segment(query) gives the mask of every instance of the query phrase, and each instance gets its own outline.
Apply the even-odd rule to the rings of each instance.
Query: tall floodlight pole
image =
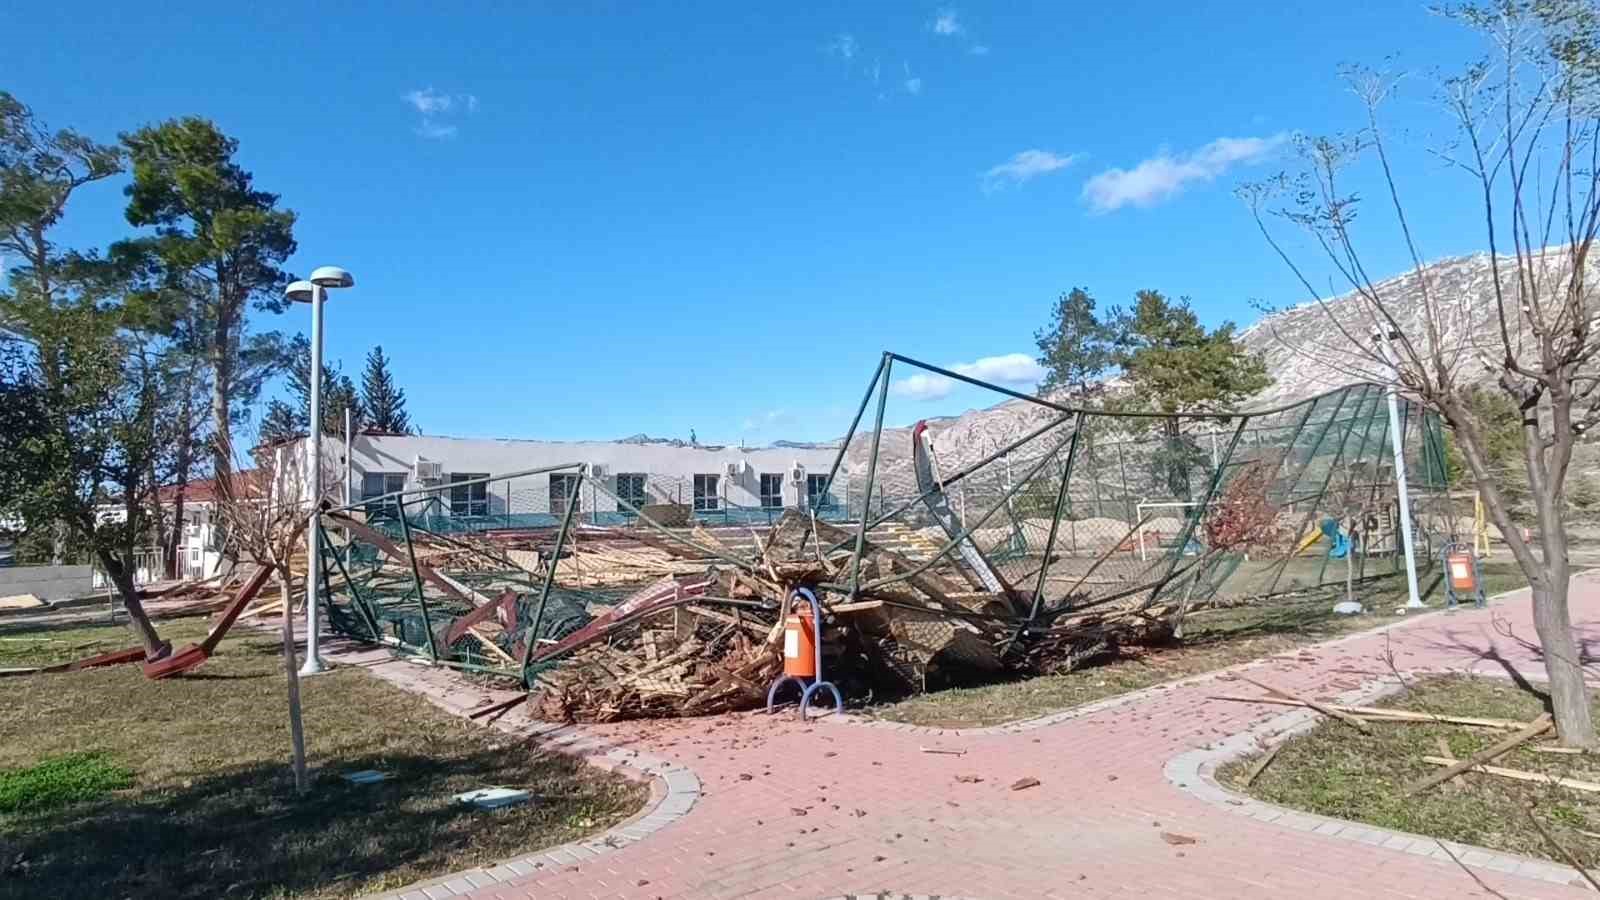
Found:
[[[1396,483],[1398,508],[1406,569],[1408,592],[1407,608],[1415,609],[1424,607],[1419,592],[1415,561],[1412,523],[1404,451],[1404,436],[1399,413],[1398,390],[1398,367],[1391,342],[1401,336],[1397,330],[1379,330],[1374,331],[1373,338],[1389,370],[1387,397],[1389,425]]]
[[[327,671],[328,667],[319,652],[318,604],[321,580],[321,538],[320,505],[323,498],[321,441],[322,435],[321,404],[323,307],[327,288],[345,288],[353,286],[353,278],[346,270],[326,265],[314,270],[309,281],[296,281],[285,292],[290,300],[310,303],[312,316],[311,333],[309,433],[310,507],[307,533],[308,551],[308,567],[306,591],[306,619],[307,637],[306,658],[299,672],[300,676],[311,676]]]

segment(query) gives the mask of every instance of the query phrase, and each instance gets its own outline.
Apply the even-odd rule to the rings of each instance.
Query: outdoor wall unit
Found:
[[[414,467],[414,474],[417,481],[424,484],[434,484],[440,482],[443,477],[443,466],[441,462],[426,459],[419,455],[415,458]]]

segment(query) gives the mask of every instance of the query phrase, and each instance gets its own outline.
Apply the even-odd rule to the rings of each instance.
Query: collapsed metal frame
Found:
[[[1088,417],[1225,423],[1236,420],[1226,449],[1173,545],[1164,574],[1152,583],[1095,601],[1095,605],[1126,598],[1148,590],[1150,603],[1206,563],[1216,563],[1202,556],[1189,566],[1182,565],[1184,551],[1224,483],[1224,477],[1251,422],[1305,407],[1286,446],[1291,452],[1324,398],[1338,397],[1332,414],[1324,421],[1290,485],[1297,484],[1313,460],[1352,391],[1361,393],[1351,420],[1366,419],[1362,451],[1374,421],[1380,423],[1380,437],[1373,447],[1387,448],[1388,419],[1377,412],[1386,398],[1386,386],[1362,382],[1316,396],[1268,408],[1222,413],[1171,413],[1141,410],[1108,411],[1067,405],[1012,389],[891,351],[885,351],[858,407],[829,472],[823,491],[830,491],[876,391],[877,400],[862,497],[871,497],[875,488],[891,378],[896,363],[1062,414],[941,482],[942,491],[1005,454],[1072,420],[1072,432],[1064,442],[1067,452],[1027,618],[1017,624],[1016,636],[1025,633],[1042,618],[1083,611],[1084,605],[1042,611],[1050,560],[1055,550],[1081,435]],[[902,501],[893,512],[870,517],[865,506],[856,530],[848,582],[817,585],[823,590],[843,595],[843,602],[854,602],[869,592],[905,582],[941,563],[949,562],[960,545],[978,531],[1038,474],[1059,450],[1059,445],[1019,478],[977,520],[953,535],[928,559],[911,569],[861,584],[860,565],[870,529],[919,503],[925,494]],[[1420,497],[1444,486],[1443,438],[1438,419],[1424,410],[1422,415],[1424,478],[1418,480],[1417,491]],[[1324,496],[1351,434],[1347,430],[1340,440],[1340,449],[1315,497]],[[1278,563],[1265,596],[1273,595],[1293,554],[1286,554]],[[1419,407],[1402,400],[1401,434],[1406,433]],[[1374,410],[1363,418],[1358,412],[1370,397]],[[1273,474],[1275,480],[1289,454],[1281,456]],[[1314,505],[1306,511],[1304,525],[1317,513]],[[1381,479],[1374,478],[1370,492],[1378,494]],[[1300,503],[1304,498],[1285,501],[1285,508]],[[1431,555],[1424,552],[1421,562],[1426,566]]]
[[[877,596],[889,607],[904,604],[887,591],[940,566],[958,566],[959,550],[1001,514],[1015,520],[1010,503],[1022,492],[1058,471],[1044,544],[1035,549],[1024,540],[1023,557],[1031,560],[1037,548],[1038,567],[1023,573],[1032,589],[1017,592],[1024,605],[1012,616],[974,610],[943,610],[956,619],[1000,621],[1010,631],[1002,655],[1025,635],[1066,614],[1131,600],[1148,606],[1186,582],[1191,594],[1204,578],[1214,589],[1233,574],[1238,562],[1202,553],[1186,563],[1186,550],[1228,482],[1228,474],[1246,462],[1261,462],[1263,452],[1281,448],[1271,475],[1276,484],[1310,426],[1314,431],[1287,481],[1291,491],[1301,484],[1334,429],[1341,429],[1330,463],[1315,487],[1281,499],[1285,511],[1306,504],[1297,533],[1312,521],[1340,468],[1359,464],[1369,449],[1386,447],[1389,421],[1380,412],[1386,388],[1363,383],[1274,408],[1226,413],[1176,414],[1148,411],[1108,411],[1067,405],[1011,389],[892,352],[884,353],[863,395],[819,493],[831,497],[869,407],[876,403],[862,490],[845,492],[862,498],[859,519],[845,537],[831,536],[825,544],[812,514],[819,556],[851,550],[840,577],[813,586],[836,604]],[[548,554],[541,554],[541,571],[526,573],[507,558],[473,545],[467,549],[507,566],[508,577],[524,582],[532,611],[514,644],[520,650],[509,663],[490,664],[452,659],[440,646],[439,628],[455,616],[428,601],[429,584],[467,612],[493,601],[418,560],[417,531],[438,544],[466,544],[456,536],[429,530],[407,513],[414,507],[438,506],[441,491],[498,481],[551,474],[570,476],[573,496],[586,485],[613,500],[635,528],[654,532],[658,538],[745,573],[756,574],[759,562],[698,539],[692,531],[662,524],[578,461],[467,480],[401,490],[323,511],[325,529],[343,530],[350,538],[341,549],[325,536],[319,548],[330,564],[322,567],[323,597],[349,596],[344,630],[439,664],[532,684],[542,664],[539,635],[557,580],[557,570],[576,532],[580,503],[567,503]],[[1026,403],[1047,415],[1042,422],[1009,442],[939,478],[937,491],[946,491],[1039,442],[1055,429],[1069,429],[1027,465],[1020,477],[1007,476],[1005,489],[972,521],[965,521],[925,558],[899,570],[864,580],[862,566],[874,530],[908,515],[934,491],[925,489],[888,504],[879,465],[892,376],[898,364]],[[1075,593],[1108,562],[1116,547],[1094,560],[1065,591],[1053,597],[1048,590],[1082,448],[1092,430],[1091,419],[1230,425],[1224,449],[1213,443],[1213,465],[1163,560],[1158,557],[1139,581],[1088,598]],[[391,605],[415,604],[421,616],[423,642],[415,646],[384,635],[385,605],[371,581],[364,586],[352,571],[351,549],[360,540],[376,544],[381,539],[355,517],[356,512],[393,506],[398,539],[379,549],[407,570],[409,586]],[[1424,497],[1443,468],[1443,439],[1436,416],[1416,415],[1415,404],[1407,404],[1400,425],[1405,433],[1421,422],[1424,477],[1417,479],[1418,497]],[[1253,424],[1287,414],[1295,417],[1288,441],[1266,448],[1261,433],[1284,426],[1256,427],[1256,459],[1237,458]],[[1124,446],[1136,443],[1131,439],[1099,444],[1100,449],[1116,444],[1124,500],[1132,510]],[[1265,594],[1275,592],[1294,554],[1286,554],[1272,571]],[[1383,490],[1381,465],[1376,462],[1369,494],[1375,498]],[[1090,480],[1097,505],[1104,480],[1092,470]],[[1362,437],[1348,464],[1345,453],[1358,429]],[[1321,406],[1331,398],[1332,410],[1313,425]],[[1127,522],[1129,536],[1149,518]],[[1320,584],[1328,562],[1324,556],[1316,579]]]
[[[412,590],[400,599],[401,603],[414,599],[421,613],[425,643],[423,657],[430,662],[479,673],[515,678],[524,684],[530,683],[530,668],[561,556],[571,530],[578,503],[568,504],[557,531],[556,540],[537,588],[537,599],[532,619],[521,637],[522,652],[514,667],[483,665],[444,659],[439,649],[433,613],[424,581],[472,607],[471,590],[419,562],[413,532],[418,530],[407,513],[410,506],[435,504],[441,487],[422,487],[397,491],[321,511],[324,537],[319,549],[336,567],[353,607],[370,631],[370,638],[400,650],[409,649],[393,638],[386,641],[381,624],[382,611],[373,592],[364,592],[350,570],[349,552],[342,554],[325,538],[329,529],[339,529],[351,534],[345,550],[354,547],[359,536],[376,545],[379,551],[409,565]],[[394,545],[385,546],[370,523],[359,522],[350,514],[392,505],[399,512],[395,517],[405,547],[402,555]],[[576,479],[575,485],[582,487],[587,467],[581,463],[564,463],[449,483],[443,489],[553,473],[572,474]],[[322,566],[322,593],[332,608],[335,592],[329,565]],[[449,543],[451,536],[429,532],[432,537]],[[338,621],[337,615],[330,615],[330,621]]]

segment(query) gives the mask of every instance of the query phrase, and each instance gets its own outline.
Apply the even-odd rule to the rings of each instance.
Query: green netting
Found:
[[[949,601],[1012,624],[1021,639],[1059,618],[1100,609],[1187,609],[1197,604],[1308,590],[1400,572],[1404,558],[1387,389],[1359,383],[1273,410],[1149,416],[1079,408],[1026,395],[887,354],[849,430],[815,515],[815,556],[842,563],[833,581],[814,585],[827,603],[878,597],[901,603],[922,572],[971,589]],[[755,573],[764,565],[757,548],[772,538],[774,510],[689,510],[672,478],[649,475],[645,497],[573,464],[486,478],[453,510],[439,487],[405,492],[339,512],[370,524],[369,538],[352,532],[324,547],[331,624],[346,635],[389,643],[400,651],[527,680],[552,661],[526,666],[525,657],[575,631],[637,585],[575,590],[561,575],[580,535],[619,536]],[[1444,433],[1438,419],[1401,397],[1397,412],[1411,497],[1412,538],[1418,567],[1430,567],[1443,543],[1460,539],[1469,527],[1471,499],[1455,500],[1448,491]],[[451,623],[513,593],[511,616],[497,615],[489,634],[452,632]],[[422,575],[430,566],[452,580],[444,584]],[[325,520],[330,534],[341,534],[338,516]],[[927,390],[946,382],[961,392]]]

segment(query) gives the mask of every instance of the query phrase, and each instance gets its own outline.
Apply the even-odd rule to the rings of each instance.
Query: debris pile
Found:
[[[537,717],[559,721],[610,721],[629,718],[702,715],[760,707],[782,667],[783,604],[796,587],[817,587],[824,611],[824,662],[828,677],[854,696],[897,695],[924,689],[931,673],[1063,672],[1115,650],[1120,644],[1162,641],[1170,637],[1170,606],[1101,608],[1092,612],[1060,616],[1029,633],[1022,627],[1031,602],[1017,594],[972,589],[980,579],[958,562],[936,557],[937,546],[904,528],[880,528],[862,539],[859,576],[851,570],[858,533],[791,510],[764,536],[750,531],[756,562],[747,568],[708,566],[698,575],[669,575],[639,590],[566,638],[534,652],[533,712]],[[735,555],[724,539],[700,529],[695,543]],[[847,586],[854,576],[860,586],[898,577],[893,585],[850,592],[829,588]]]

